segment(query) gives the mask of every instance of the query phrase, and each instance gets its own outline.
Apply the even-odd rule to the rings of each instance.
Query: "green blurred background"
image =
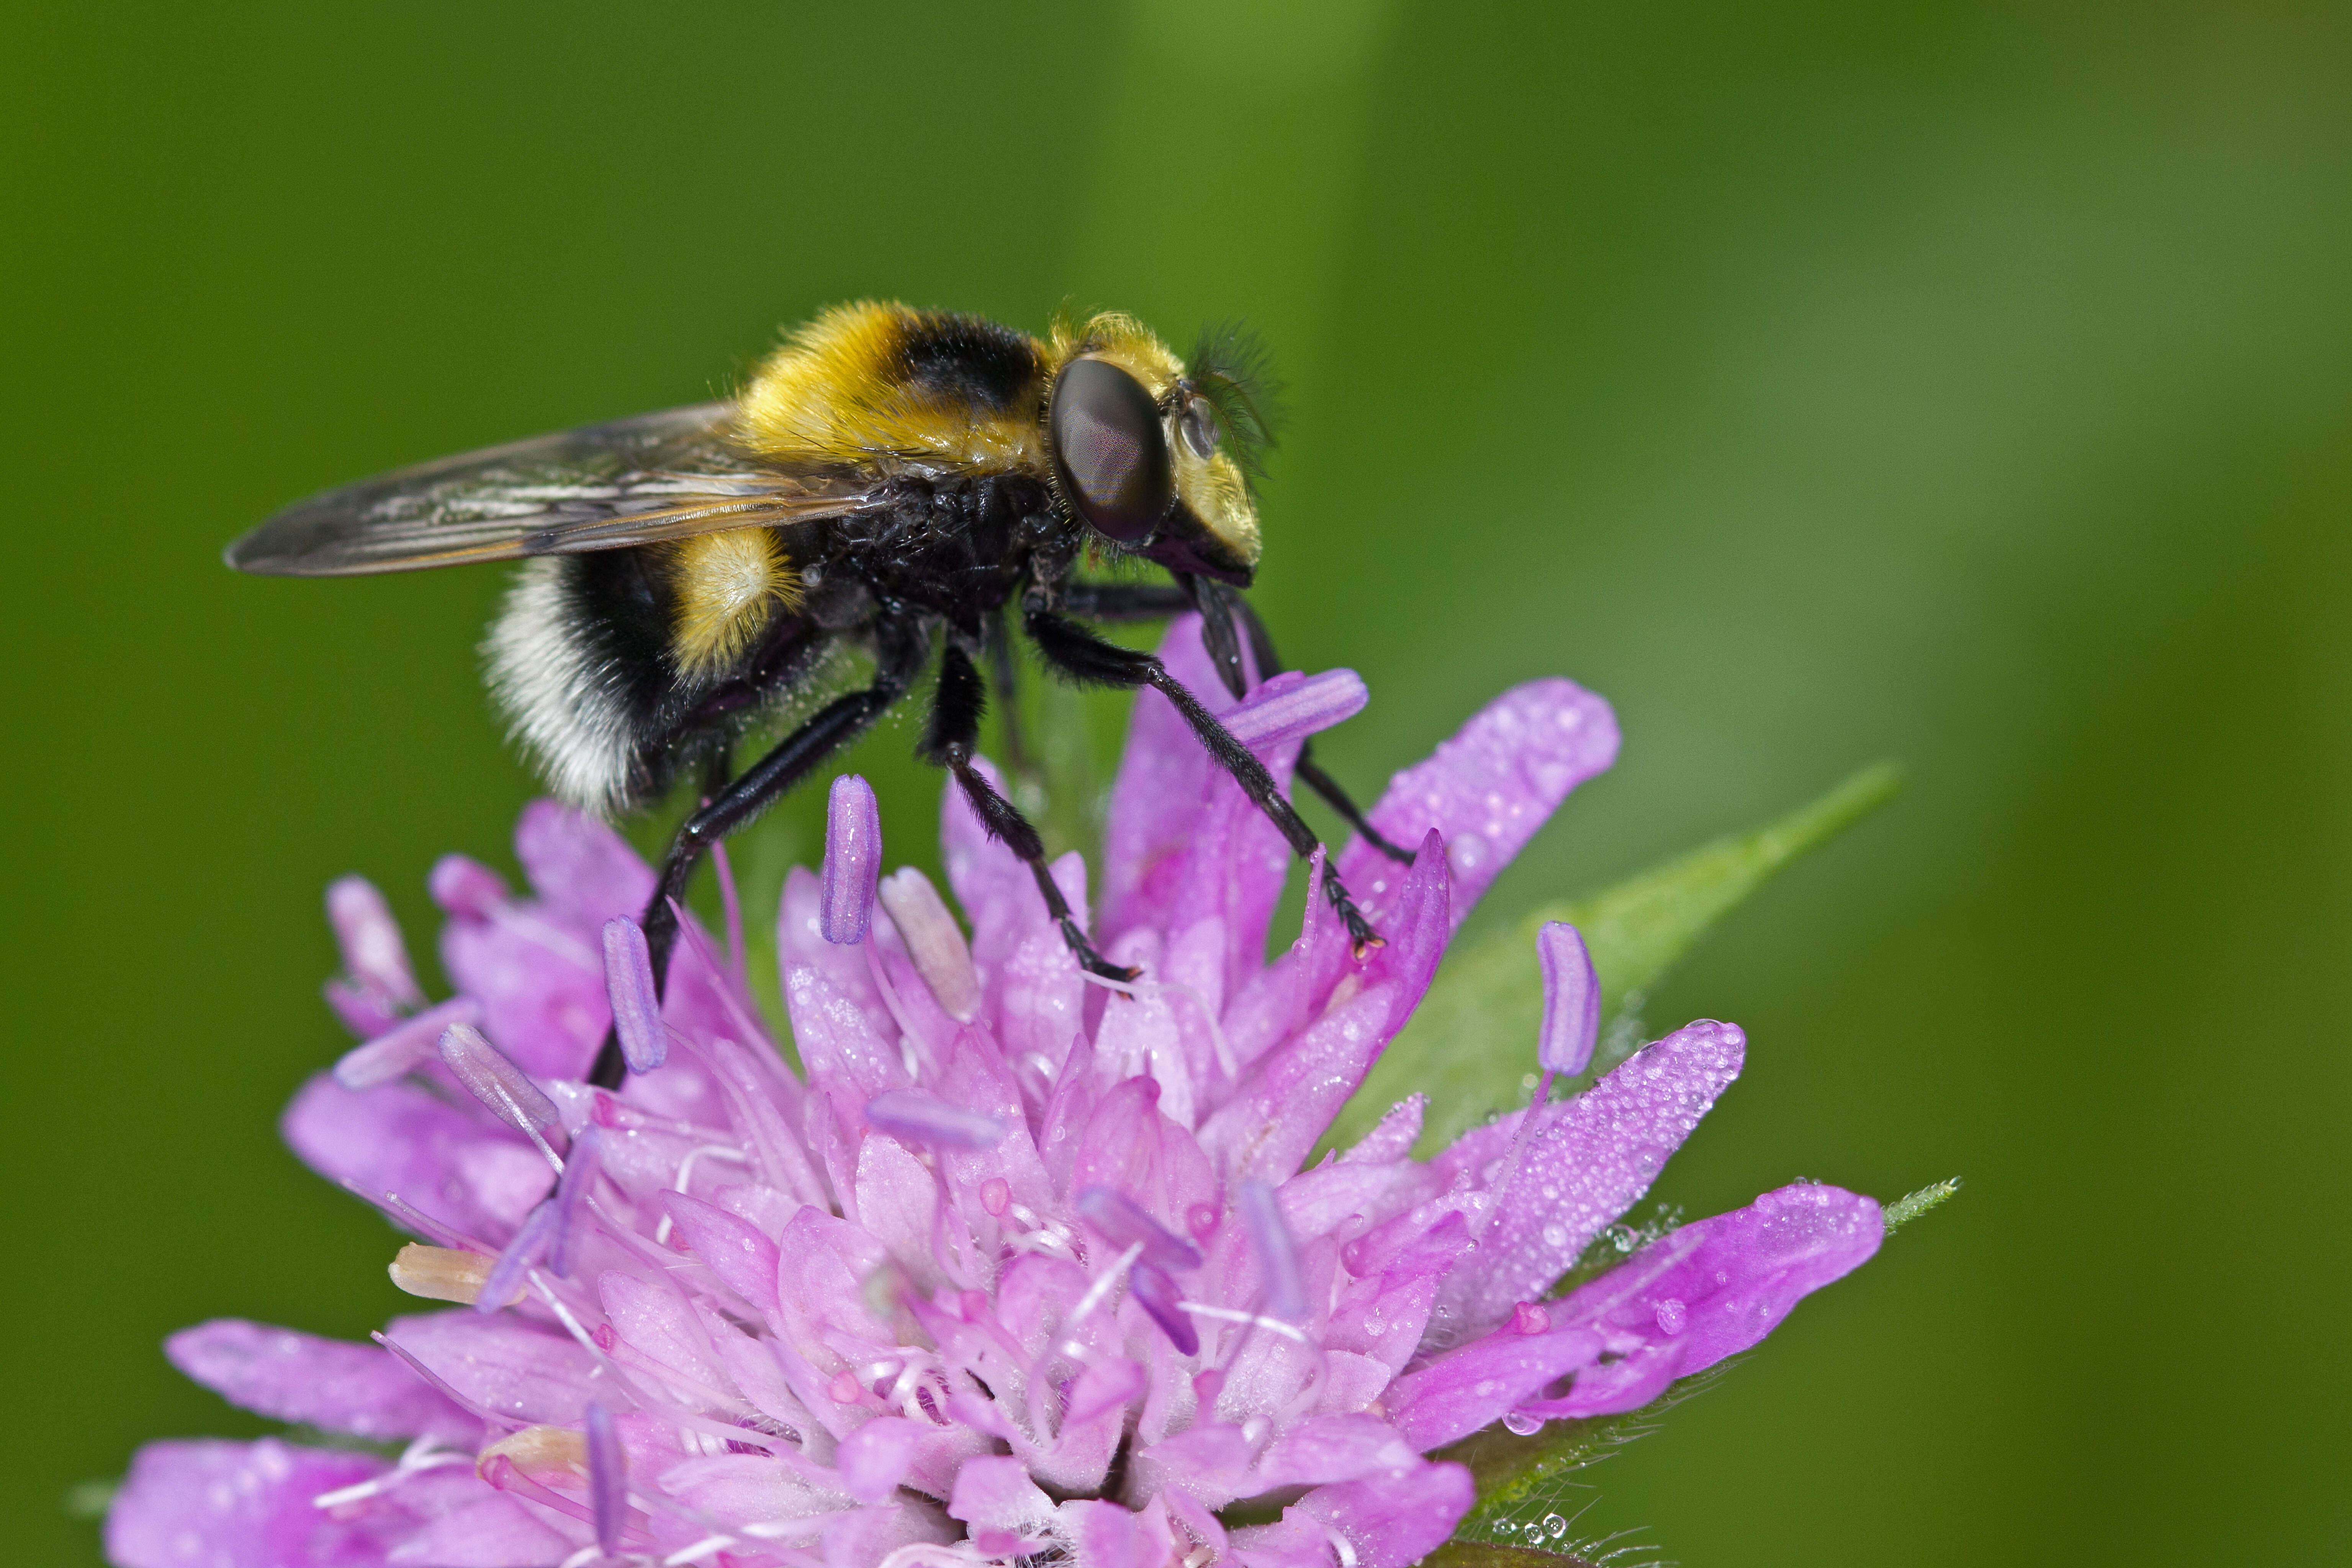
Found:
[[[1750,1067],[1658,1189],[1700,1213],[1803,1175],[1890,1196],[1959,1173],[1967,1193],[1802,1311],[1731,1378],[1597,1472],[1583,1533],[1632,1530],[1685,1564],[2336,1561],[2347,1542],[2345,1166],[2352,643],[2352,43],[2340,5],[1284,6],[1199,1],[982,15],[979,7],[19,6],[1,26],[9,639],[7,1201],[6,1560],[91,1563],[97,1535],[65,1502],[154,1435],[259,1430],[163,1363],[168,1330],[226,1313],[355,1336],[405,1305],[383,1277],[392,1234],[276,1144],[278,1108],[345,1043],[316,994],[332,962],[319,893],[350,869],[386,885],[426,958],[425,868],[453,847],[499,861],[529,786],[478,694],[474,645],[501,585],[495,570],[327,584],[237,579],[218,547],[289,498],[416,458],[722,392],[788,322],[860,294],[978,310],[1034,329],[1064,297],[1133,308],[1178,340],[1226,315],[1262,328],[1295,411],[1268,488],[1262,603],[1297,663],[1360,668],[1376,695],[1327,752],[1368,793],[1505,683],[1558,671],[1613,700],[1628,742],[1496,890],[1493,918],[1781,810],[1876,757],[1907,764],[1908,796],[1764,893],[1651,1002],[1652,1023],[1721,1015],[1749,1028]],[[904,723],[865,747],[898,853],[923,851],[937,786],[908,765]],[[782,810],[746,857],[771,866],[807,839],[814,796]]]

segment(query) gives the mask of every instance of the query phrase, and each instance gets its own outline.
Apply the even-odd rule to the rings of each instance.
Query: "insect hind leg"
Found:
[[[1140,971],[1109,963],[1094,948],[1050,872],[1042,839],[1034,825],[980,773],[973,760],[987,696],[980,676],[965,650],[950,641],[943,654],[935,703],[923,748],[925,758],[949,770],[989,834],[1005,844],[1028,867],[1066,945],[1083,968],[1099,977],[1122,981],[1137,979]]]
[[[642,921],[657,994],[666,993],[668,962],[678,935],[677,905],[696,868],[719,841],[744,825],[872,724],[911,685],[911,667],[920,655],[921,642],[910,634],[885,641],[885,653],[875,680],[866,689],[839,696],[801,725],[687,820],[665,859]],[[615,1030],[609,1030],[586,1081],[607,1091],[620,1087],[627,1068]]]

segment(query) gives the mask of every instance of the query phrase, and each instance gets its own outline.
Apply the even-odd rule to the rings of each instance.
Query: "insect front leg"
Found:
[[[1228,689],[1237,697],[1244,694],[1238,647],[1231,633],[1236,620],[1246,633],[1261,682],[1285,669],[1264,623],[1244,597],[1212,580],[1192,577],[1189,589],[1160,584],[1073,584],[1066,591],[1065,602],[1072,614],[1102,622],[1166,618],[1197,608],[1203,616],[1204,642]],[[1409,865],[1413,854],[1379,833],[1347,791],[1313,759],[1311,740],[1303,742],[1294,769],[1296,777],[1327,802],[1368,843],[1391,859]]]
[[[1396,862],[1411,864],[1412,852],[1389,840],[1371,826],[1364,813],[1344,789],[1313,760],[1311,740],[1303,741],[1294,768],[1295,776],[1324,800],[1364,841]],[[1262,681],[1285,669],[1265,623],[1247,601],[1237,593],[1225,593],[1247,633]]]
[[[1076,682],[1128,688],[1149,685],[1168,698],[1219,763],[1282,833],[1301,859],[1311,859],[1320,846],[1311,829],[1300,819],[1264,766],[1155,656],[1112,644],[1068,618],[1033,606],[1025,615],[1025,628],[1047,664]],[[1347,927],[1359,957],[1383,942],[1348,894],[1328,858],[1322,875],[1323,894]]]
[[[943,653],[935,704],[922,750],[926,759],[949,770],[991,836],[1003,842],[1027,865],[1065,941],[1083,968],[1097,976],[1121,981],[1137,979],[1140,971],[1109,963],[1093,947],[1051,873],[1042,840],[1035,828],[988,782],[972,763],[987,696],[980,676],[966,651],[950,640]]]
[[[920,638],[909,632],[884,638],[882,660],[874,683],[865,690],[844,695],[809,718],[686,821],[667,856],[642,921],[657,993],[666,992],[668,960],[678,934],[677,907],[697,866],[720,840],[745,824],[868,727],[906,691],[921,648]],[[609,1030],[586,1082],[607,1090],[619,1087],[627,1071],[616,1031]]]

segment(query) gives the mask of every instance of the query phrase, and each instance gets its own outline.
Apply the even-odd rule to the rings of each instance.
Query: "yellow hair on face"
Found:
[[[681,670],[693,674],[720,671],[740,659],[764,631],[776,607],[795,608],[802,600],[800,580],[772,531],[753,528],[705,534],[678,541],[675,563],[676,623],[671,653]]]
[[[1156,401],[1161,398],[1184,373],[1183,364],[1149,328],[1125,312],[1108,311],[1096,314],[1081,326],[1062,319],[1054,323],[1051,353],[1057,368],[1077,356],[1089,355],[1111,362],[1133,376]]]
[[[1088,356],[1109,361],[1134,377],[1156,401],[1162,401],[1186,374],[1185,365],[1146,325],[1124,312],[1099,312],[1082,324],[1058,318],[1052,328],[1051,353],[1057,369],[1077,356]],[[1229,454],[1222,449],[1202,459],[1180,436],[1171,442],[1179,497],[1205,528],[1241,559],[1255,566],[1262,549],[1255,507],[1241,471]]]

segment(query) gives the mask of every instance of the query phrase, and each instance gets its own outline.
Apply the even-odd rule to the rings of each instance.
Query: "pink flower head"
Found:
[[[264,1415],[404,1447],[397,1458],[261,1443],[158,1443],[142,1451],[109,1521],[109,1550],[120,1565],[705,1563],[746,1568],[926,1568],[1049,1557],[1084,1568],[1407,1568],[1444,1541],[1475,1500],[1469,1471],[1431,1454],[1486,1426],[1626,1411],[1762,1337],[1801,1296],[1870,1256],[1882,1224],[1869,1197],[1804,1185],[1675,1231],[1562,1298],[1543,1298],[1599,1233],[1633,1204],[1743,1063],[1740,1030],[1701,1021],[1634,1054],[1583,1094],[1500,1119],[1417,1162],[1418,1095],[1353,1148],[1308,1166],[1309,1152],[1417,1003],[1468,908],[1572,788],[1614,759],[1616,727],[1600,698],[1554,679],[1510,690],[1391,786],[1370,820],[1417,854],[1408,868],[1352,842],[1339,863],[1386,942],[1361,960],[1318,899],[1286,953],[1263,959],[1288,851],[1159,695],[1139,695],[1113,799],[1096,915],[1077,854],[1052,872],[1106,956],[1145,977],[1117,988],[1081,974],[1029,873],[948,789],[942,821],[947,880],[971,934],[918,872],[883,876],[871,792],[841,789],[827,879],[795,871],[783,888],[776,946],[801,1074],[788,1071],[752,1008],[739,965],[690,920],[656,1013],[633,929],[654,877],[609,830],[544,802],[526,811],[516,842],[534,897],[453,856],[434,875],[455,999],[423,1012],[380,902],[341,885],[347,1013],[373,1037],[300,1092],[284,1123],[296,1151],[419,1237],[392,1265],[404,1289],[460,1305],[394,1320],[371,1346],[220,1321],[175,1335],[169,1353],[187,1374]],[[1304,738],[1362,706],[1353,674],[1281,675],[1231,701],[1186,620],[1169,633],[1168,664],[1285,780]],[[1551,953],[1545,1066],[1580,1067],[1597,1008],[1580,945]],[[619,1003],[637,1074],[616,1094],[580,1082]]]

